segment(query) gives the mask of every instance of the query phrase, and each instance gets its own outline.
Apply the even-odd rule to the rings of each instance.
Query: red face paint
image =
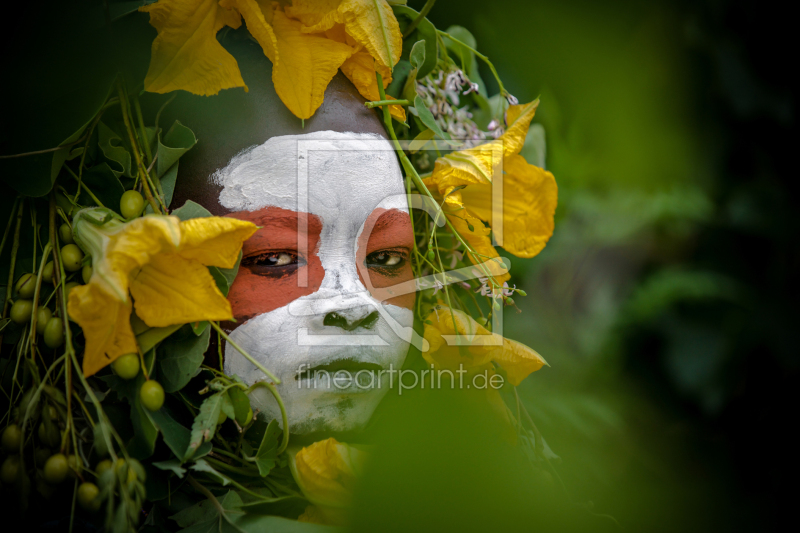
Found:
[[[397,209],[389,210],[378,208],[371,213],[364,226],[364,230],[359,237],[357,263],[359,267],[359,277],[375,298],[396,306],[413,309],[416,295],[412,292],[391,298],[386,291],[378,290],[414,280],[411,260],[414,241],[412,226],[409,214]],[[369,283],[364,283],[364,265],[369,273]],[[399,262],[395,265],[382,266],[381,263],[390,263],[395,262],[390,258],[399,258]]]
[[[319,288],[325,273],[317,253],[323,222],[316,216],[273,207],[268,207],[252,212],[238,212],[227,215],[231,217],[252,222],[262,227],[244,243],[242,251],[242,262],[228,295],[234,316],[239,323],[253,317],[283,307],[299,297],[315,293]],[[298,253],[298,217],[303,217],[307,220],[308,236],[307,256],[301,257]],[[306,271],[307,287],[298,287],[298,273],[301,269]],[[275,266],[287,256],[297,260],[294,264]]]

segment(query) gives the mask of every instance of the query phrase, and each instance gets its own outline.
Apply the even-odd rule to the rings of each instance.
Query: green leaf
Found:
[[[247,513],[237,518],[235,522],[236,526],[249,533],[263,532],[278,533],[330,533],[342,531],[342,529],[329,526],[306,522],[300,522],[296,520],[275,516],[256,515]]]
[[[433,131],[439,138],[448,139],[437,123],[431,112],[427,107],[421,97],[416,96],[414,100],[414,106],[417,112],[419,118],[423,124]]]
[[[277,452],[279,445],[279,437],[281,431],[276,420],[273,419],[269,424],[256,454],[256,463],[262,476],[266,477],[274,466],[277,458]]]
[[[168,208],[171,203],[174,192],[178,171],[179,162],[176,162],[160,179],[161,184],[164,195],[163,197],[164,203]]]
[[[174,472],[179,478],[183,478],[183,477],[187,470],[181,466],[180,460],[175,459],[165,460],[167,461],[153,462],[153,466],[162,470]]]
[[[157,344],[182,327],[182,325],[178,324],[173,326],[149,328],[136,336],[137,341],[143,353],[146,352],[153,348]]]
[[[420,41],[425,41],[425,61],[418,70],[417,77],[422,78],[426,76],[435,69],[438,58],[438,48],[436,28],[426,17],[417,25],[417,28],[403,41],[403,57],[409,57],[412,48],[414,44]],[[400,31],[403,33],[410,23],[418,17],[419,12],[406,6],[396,5],[392,7],[400,27]]]
[[[230,479],[220,473],[206,462],[204,459],[200,459],[190,466],[190,469],[195,471],[208,473],[209,474],[220,482],[224,487],[230,483]]]
[[[102,202],[104,206],[114,210],[119,210],[121,198],[125,191],[124,187],[118,178],[118,174],[105,162],[84,170],[82,177],[82,183]],[[82,188],[79,203],[83,205],[94,205],[94,202],[88,194],[85,188]]]
[[[156,176],[160,177],[166,174],[167,172],[178,160],[182,156],[197,143],[197,139],[191,130],[176,120],[170,129],[163,137],[159,136],[157,151],[156,170]]]
[[[187,220],[197,218],[209,217],[213,216],[209,211],[195,202],[187,199],[187,202],[181,207],[173,211],[171,214],[183,220]]]
[[[182,532],[211,532],[218,533],[222,532],[235,531],[226,520],[222,518],[213,503],[209,499],[206,499],[169,517],[183,528]],[[242,502],[241,498],[234,490],[230,490],[222,496],[216,499],[226,514],[231,513],[230,520],[242,513],[240,509]]]
[[[178,391],[188,384],[191,379],[196,376],[203,362],[205,353],[209,344],[210,332],[208,328],[199,336],[195,335],[190,326],[184,325],[181,329],[162,342],[159,349],[159,356],[157,361],[159,380],[166,392],[170,393]]]
[[[134,177],[131,173],[131,154],[125,146],[121,137],[115,132],[101,121],[98,125],[98,145],[107,159],[115,163],[116,168],[111,169],[116,177],[123,175],[127,177]]]
[[[424,39],[415,43],[412,48],[409,56],[409,60],[412,66],[413,67],[418,70],[423,64],[425,60],[426,51],[425,46],[426,41]]]
[[[223,295],[227,296],[228,293],[233,282],[236,277],[242,256],[242,253],[240,252],[235,265],[230,270],[212,266],[208,268],[218,287],[223,294]]]
[[[249,399],[246,393],[240,387],[233,387],[228,390],[229,396],[234,409],[234,417],[240,426],[244,426],[251,408]]]
[[[223,401],[223,395],[220,393],[216,393],[204,400],[196,417],[193,423],[191,432],[189,445],[183,458],[185,461],[192,457],[197,450],[203,443],[211,440],[214,435]]]

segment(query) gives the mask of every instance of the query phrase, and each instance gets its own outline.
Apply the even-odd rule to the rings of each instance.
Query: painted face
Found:
[[[413,320],[414,293],[399,294],[387,288],[412,280],[411,257],[413,235],[399,165],[390,143],[372,134],[325,132],[276,137],[237,156],[214,176],[223,188],[218,201],[236,217],[262,226],[244,245],[241,266],[228,295],[238,324],[230,337],[282,381],[277,387],[287,410],[290,430],[295,433],[353,430],[364,425],[389,387],[389,374],[380,370],[401,369],[410,344],[401,332],[410,330]],[[225,372],[239,376],[249,385],[268,378],[228,344],[225,354]],[[268,418],[281,419],[278,405],[263,386],[250,394],[252,405]]]

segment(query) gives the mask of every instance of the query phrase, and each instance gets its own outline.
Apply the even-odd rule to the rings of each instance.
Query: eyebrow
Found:
[[[382,214],[378,219],[372,229],[372,232],[382,231],[396,224],[405,223],[409,223],[409,215],[401,211],[393,209]]]

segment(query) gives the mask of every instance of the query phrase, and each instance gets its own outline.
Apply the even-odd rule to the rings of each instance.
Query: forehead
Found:
[[[215,173],[214,178],[222,188],[219,199],[221,205],[234,212],[255,211],[269,207],[276,207],[291,211],[312,213],[324,218],[347,216],[363,221],[376,207],[407,210],[400,168],[391,144],[381,137],[371,134],[324,131],[300,135],[275,137],[236,156],[226,166]]]

